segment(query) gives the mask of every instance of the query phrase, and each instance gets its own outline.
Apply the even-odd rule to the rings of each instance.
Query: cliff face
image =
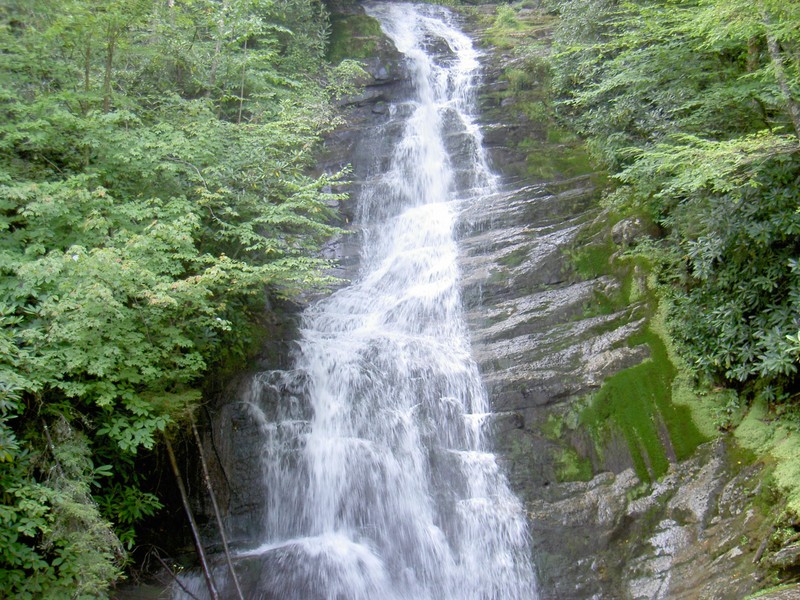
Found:
[[[500,196],[465,217],[464,249],[464,297],[468,305],[474,345],[496,413],[496,449],[504,458],[509,478],[528,508],[543,598],[742,598],[762,585],[752,560],[770,529],[754,500],[760,496],[760,466],[742,468],[741,459],[720,439],[700,445],[685,461],[671,461],[666,474],[651,484],[637,476],[629,441],[612,426],[598,453],[598,439],[578,418],[591,395],[600,389],[603,379],[652,359],[648,346],[627,344],[645,325],[645,307],[635,304],[605,315],[585,316],[597,293],[620,284],[609,276],[584,280],[573,272],[567,252],[598,215],[593,205],[593,189],[586,178],[560,184],[532,185]],[[663,444],[670,446],[668,433],[663,434]]]
[[[598,206],[597,177],[589,171],[576,145],[555,143],[544,125],[520,115],[503,74],[512,58],[487,46],[481,96],[485,138],[504,181],[501,192],[465,210],[459,223],[462,285],[474,350],[493,404],[495,445],[512,485],[527,506],[542,599],[621,598],[739,598],[766,586],[762,571],[766,541],[771,533],[770,498],[763,483],[763,465],[749,463],[724,437],[708,440],[698,433],[687,410],[660,392],[673,386],[674,375],[666,352],[652,331],[653,305],[642,270],[633,263],[621,270],[607,269],[608,257],[636,237],[655,234],[649,224],[630,221],[613,225]],[[386,102],[406,86],[402,59],[383,37],[357,35],[365,17],[356,5],[344,3],[333,21],[344,56],[361,47],[367,72],[364,92],[343,104],[348,123],[327,141],[319,169],[334,170],[349,163],[355,166],[349,191],[357,190],[364,166],[386,158],[369,135],[377,124],[387,122]],[[260,475],[250,467],[256,463],[258,424],[235,398],[249,392],[231,385],[209,425],[207,454],[219,457],[216,471],[234,541],[243,543],[258,516]],[[327,252],[342,262],[338,275],[346,278],[357,268],[359,239],[353,234],[331,242]],[[532,152],[547,155],[547,170],[531,174]],[[274,380],[276,399],[295,394]],[[349,220],[355,208],[345,203],[341,213]],[[211,517],[201,497],[196,508]]]
[[[764,464],[753,464],[724,437],[705,438],[694,425],[687,408],[673,401],[674,367],[653,326],[655,306],[642,270],[634,262],[618,270],[607,268],[609,256],[639,236],[656,234],[652,227],[634,220],[615,224],[597,205],[596,175],[571,171],[547,179],[525,171],[533,153],[564,154],[576,151],[574,146],[551,144],[545,124],[529,120],[519,109],[504,74],[514,58],[487,44],[482,101],[487,140],[495,156],[495,168],[505,175],[505,191],[464,214],[462,240],[464,290],[475,350],[497,415],[495,423],[496,449],[503,457],[512,484],[527,505],[544,599],[611,598],[740,598],[769,585],[764,571],[777,563],[763,555],[772,531],[770,493],[764,484]],[[590,256],[600,256],[606,263],[582,269]],[[576,164],[564,155],[559,164]]]

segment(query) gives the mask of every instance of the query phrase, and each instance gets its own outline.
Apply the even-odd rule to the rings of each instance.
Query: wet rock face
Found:
[[[545,185],[499,193],[484,204],[469,208],[463,217],[474,228],[460,240],[463,270],[463,291],[475,352],[496,410],[530,411],[568,397],[583,395],[596,388],[605,376],[639,361],[646,356],[643,348],[628,348],[621,343],[641,327],[641,319],[630,318],[630,311],[581,318],[595,291],[612,283],[608,277],[582,282],[573,272],[566,255],[580,230],[597,212],[593,207],[594,191],[587,179],[572,181],[572,189],[553,192]]]
[[[760,491],[760,467],[742,468],[724,441],[704,443],[689,459],[677,463],[673,451],[667,474],[652,484],[643,483],[636,475],[628,441],[621,434],[605,442],[600,456],[590,433],[575,422],[571,428],[552,426],[575,416],[606,378],[650,358],[648,346],[627,343],[646,326],[645,305],[635,303],[598,315],[587,309],[598,293],[607,295],[622,284],[609,275],[586,280],[577,274],[569,256],[581,243],[603,241],[625,248],[645,236],[658,236],[658,228],[640,219],[625,220],[612,227],[596,227],[602,219],[591,175],[553,183],[521,182],[519,165],[526,162],[515,141],[524,134],[517,123],[502,120],[502,111],[493,106],[484,141],[490,146],[496,167],[507,181],[502,191],[463,212],[460,228],[462,288],[474,349],[495,411],[503,415],[503,426],[494,429],[495,446],[513,487],[527,506],[543,600],[618,599],[738,599],[763,586],[754,559],[771,530],[762,514],[751,506]],[[502,56],[486,55],[484,97],[501,88]],[[583,470],[568,471],[571,455],[586,461]]]
[[[749,507],[759,479],[755,468],[735,475],[724,442],[718,441],[701,448],[691,459],[673,467],[669,474],[643,495],[640,482],[630,469],[619,474],[603,473],[589,481],[557,485],[559,498],[535,498],[528,505],[539,545],[537,555],[546,598],[723,599],[744,597],[759,585],[752,559],[754,550],[768,532],[762,519]]]
[[[673,463],[667,475],[649,487],[637,478],[627,443],[621,438],[606,447],[603,458],[595,460],[590,481],[564,481],[561,456],[577,447],[585,456],[594,453],[594,441],[579,427],[554,437],[547,424],[571,412],[610,375],[642,362],[650,356],[646,346],[629,347],[625,342],[645,325],[637,305],[616,313],[587,317],[582,310],[596,291],[611,284],[606,276],[584,282],[571,271],[565,251],[594,213],[591,188],[576,180],[574,190],[551,193],[544,187],[497,195],[486,205],[467,210],[462,240],[463,290],[475,352],[495,410],[504,415],[504,427],[495,428],[495,448],[501,457],[511,483],[527,505],[544,599],[621,598],[642,599],[741,598],[760,586],[752,557],[770,531],[761,514],[750,507],[759,481],[758,467],[741,473],[722,440],[703,445],[688,461]]]
[[[565,447],[583,443],[587,450],[592,444],[591,439],[560,441],[545,431],[550,416],[563,414],[572,404],[598,388],[605,376],[643,361],[648,355],[645,347],[630,348],[623,342],[641,328],[644,320],[636,315],[637,307],[621,312],[584,318],[584,309],[598,289],[612,284],[609,277],[583,282],[570,266],[566,251],[574,244],[581,229],[595,219],[594,192],[588,177],[558,186],[539,185],[504,191],[464,212],[460,246],[462,254],[463,294],[475,353],[495,411],[516,416],[506,428],[495,430],[495,448],[502,460],[511,483],[528,507],[543,598],[625,598],[621,558],[606,557],[632,519],[628,514],[627,499],[640,484],[633,472],[631,458],[622,447],[617,462],[618,474],[606,471],[588,482],[560,482],[558,459]]]

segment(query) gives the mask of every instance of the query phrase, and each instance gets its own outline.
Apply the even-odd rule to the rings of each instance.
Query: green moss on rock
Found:
[[[776,461],[772,475],[776,486],[786,496],[788,508],[794,512],[800,514],[800,454],[800,434],[795,426],[777,421],[775,415],[770,413],[767,403],[764,399],[756,399],[734,432],[737,442],[745,448],[763,456],[770,456]]]
[[[637,474],[643,481],[651,481],[665,474],[672,459],[682,460],[689,457],[698,445],[708,440],[693,422],[689,408],[672,402],[672,387],[677,373],[661,337],[649,329],[629,340],[631,345],[646,344],[650,350],[651,357],[638,365],[624,370],[608,378],[581,413],[580,424],[592,433],[600,452],[611,435],[620,434],[626,442]]]
[[[615,245],[610,238],[597,243],[580,247],[579,249],[571,253],[570,257],[573,266],[578,274],[585,279],[590,279],[604,275],[610,274],[615,271],[611,264],[611,258],[616,249]]]
[[[573,448],[562,448],[557,458],[557,476],[559,481],[588,481],[592,479],[593,475],[593,471],[591,462],[589,458],[583,457]]]
[[[332,63],[337,63],[346,58],[351,59],[366,59],[375,56],[379,46],[379,42],[383,35],[377,20],[365,14],[333,14],[331,18],[331,32],[327,54],[327,59]]]

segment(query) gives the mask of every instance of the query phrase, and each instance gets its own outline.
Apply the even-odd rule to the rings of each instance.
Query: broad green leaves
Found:
[[[331,69],[322,62],[328,21],[319,3],[311,0],[70,1],[58,3],[33,0],[7,2],[0,10],[0,454],[0,589],[16,597],[98,597],[118,575],[124,555],[119,538],[129,550],[136,543],[136,523],[161,507],[152,487],[137,474],[136,460],[200,403],[203,378],[223,360],[244,354],[268,296],[287,298],[330,283],[317,250],[335,229],[332,208],[343,196],[329,192],[341,175],[306,176],[320,132],[332,126],[331,97],[348,85],[343,79],[326,88]],[[359,74],[347,64],[338,73]]]
[[[747,185],[731,186],[729,190],[703,194],[704,201],[684,202],[671,210],[674,235],[684,252],[693,284],[676,295],[674,321],[680,338],[691,352],[700,370],[742,382],[759,378],[785,383],[792,381],[797,371],[798,354],[787,337],[793,334],[800,319],[800,278],[792,268],[792,262],[800,253],[800,215],[797,211],[800,199],[795,182],[800,174],[800,164],[790,156],[779,155],[737,170],[730,178],[746,177]]]

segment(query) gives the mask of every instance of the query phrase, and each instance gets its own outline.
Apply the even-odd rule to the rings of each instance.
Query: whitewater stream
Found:
[[[480,132],[474,120],[474,90],[479,71],[478,54],[447,9],[432,5],[372,3],[364,5],[404,56],[413,79],[410,99],[390,105],[387,126],[403,131],[388,160],[374,166],[357,199],[363,241],[360,272],[352,283],[305,310],[293,370],[255,376],[247,402],[261,425],[263,440],[262,465],[265,492],[258,547],[238,551],[236,561],[252,572],[254,560],[259,566],[260,588],[246,597],[280,600],[535,600],[536,585],[524,507],[511,492],[483,433],[491,417],[485,390],[471,352],[460,296],[455,228],[460,211],[494,192],[495,182],[482,149]],[[300,389],[276,409],[266,410],[259,400],[259,389],[274,388],[279,378],[283,389]],[[215,576],[222,598],[236,597],[225,569],[217,566]],[[198,598],[208,598],[202,577],[183,577],[183,586]],[[191,598],[178,588],[173,597]]]

